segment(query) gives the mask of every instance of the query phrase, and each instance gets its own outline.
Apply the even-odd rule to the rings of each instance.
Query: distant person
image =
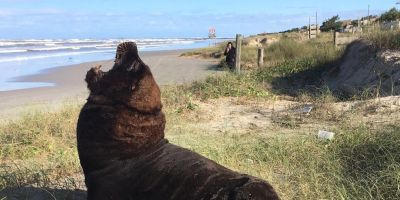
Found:
[[[228,42],[228,43],[225,49],[224,54],[226,57],[226,61],[230,70],[232,70],[234,68],[236,57],[236,50],[234,46],[233,48],[232,42]]]

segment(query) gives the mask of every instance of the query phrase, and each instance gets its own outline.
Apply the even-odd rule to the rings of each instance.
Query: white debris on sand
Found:
[[[335,133],[322,130],[319,130],[318,134],[318,138],[324,140],[333,140],[335,135]]]

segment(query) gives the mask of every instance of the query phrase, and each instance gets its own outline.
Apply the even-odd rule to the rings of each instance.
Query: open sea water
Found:
[[[114,59],[115,51],[118,44],[124,41],[132,41],[136,42],[140,51],[152,51],[169,50],[188,49],[206,47],[216,41],[202,38],[182,38],[180,39],[106,39],[102,40],[92,39],[41,39],[19,40],[4,40],[0,39],[0,91],[5,91],[46,86],[52,86],[52,83],[24,82],[17,82],[15,78],[17,77],[35,74],[43,70],[56,67],[76,64],[93,61]],[[217,39],[217,42],[222,41],[227,39]]]

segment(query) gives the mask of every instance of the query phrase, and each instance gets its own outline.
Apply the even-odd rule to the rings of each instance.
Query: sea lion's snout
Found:
[[[123,55],[117,52],[115,58],[114,63],[119,65],[119,64],[123,63],[121,61],[122,56]]]

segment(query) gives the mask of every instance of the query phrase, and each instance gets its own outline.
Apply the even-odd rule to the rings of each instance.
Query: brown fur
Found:
[[[233,199],[279,199],[272,187],[266,182],[254,177],[234,172],[196,153],[169,143],[164,137],[165,117],[161,110],[161,104],[160,91],[150,71],[149,67],[142,62],[137,54],[137,50],[133,49],[122,58],[122,62],[118,61],[109,72],[102,72],[99,66],[91,69],[87,74],[86,79],[90,93],[88,101],[82,109],[79,117],[77,129],[78,150],[81,163],[85,176],[85,180],[88,190],[88,199],[139,199],[148,200]]]

